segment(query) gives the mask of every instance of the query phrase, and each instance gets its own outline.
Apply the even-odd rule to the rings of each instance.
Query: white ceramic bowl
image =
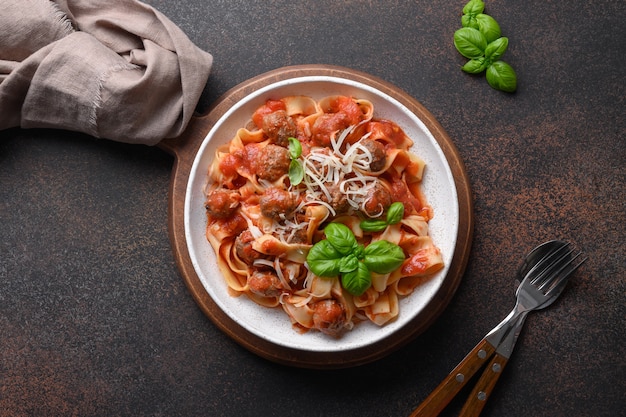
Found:
[[[459,224],[459,206],[453,174],[441,148],[424,123],[405,106],[392,97],[366,84],[332,76],[306,76],[280,81],[258,89],[238,102],[221,117],[209,132],[201,145],[193,163],[186,192],[185,209],[185,235],[192,263],[199,278],[206,291],[218,306],[233,320],[249,332],[273,344],[296,350],[332,353],[361,348],[379,342],[400,331],[429,304],[446,278],[455,249]],[[388,119],[397,123],[414,142],[412,152],[420,156],[426,163],[422,189],[434,211],[434,217],[429,224],[430,233],[435,243],[441,249],[445,267],[434,275],[432,279],[420,286],[410,295],[401,299],[399,305],[399,315],[396,320],[381,327],[368,322],[360,323],[337,340],[316,331],[300,334],[293,329],[289,318],[281,308],[270,309],[258,305],[245,296],[233,297],[228,293],[227,286],[217,266],[215,253],[205,236],[206,222],[204,187],[207,180],[206,174],[217,147],[231,140],[237,130],[248,122],[253,112],[269,98],[276,99],[291,95],[303,95],[318,99],[331,95],[343,95],[370,100],[374,105],[376,119]]]

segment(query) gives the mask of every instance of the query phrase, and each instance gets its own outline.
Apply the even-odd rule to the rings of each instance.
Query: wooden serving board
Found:
[[[169,234],[176,263],[189,291],[198,305],[214,324],[238,343],[252,352],[272,361],[288,365],[317,369],[349,367],[363,364],[379,359],[403,346],[429,327],[448,305],[460,283],[469,257],[473,228],[472,197],[466,170],[455,146],[437,120],[418,102],[406,93],[385,81],[361,72],[341,67],[321,65],[307,65],[280,68],[255,77],[232,88],[213,104],[207,114],[192,118],[185,132],[178,138],[163,141],[158,145],[175,157],[169,193],[168,217],[169,221]],[[459,206],[459,226],[457,242],[449,271],[442,285],[429,305],[409,324],[383,341],[350,351],[331,353],[303,351],[275,345],[249,332],[223,312],[205,290],[192,264],[185,236],[184,223],[184,206],[186,190],[195,156],[207,134],[220,117],[240,100],[256,90],[279,81],[305,76],[328,76],[348,79],[368,85],[396,99],[414,113],[428,128],[441,147],[454,176]]]

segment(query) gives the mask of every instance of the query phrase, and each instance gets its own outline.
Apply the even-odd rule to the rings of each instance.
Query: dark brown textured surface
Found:
[[[269,2],[183,0],[150,2],[170,17],[201,47],[215,54],[215,67],[202,102],[204,108],[231,87],[255,75],[286,65],[329,63],[368,72],[402,88],[423,104],[438,120],[456,144],[467,167],[474,194],[475,222],[473,247],[467,272],[450,306],[429,330],[399,351],[370,365],[337,371],[309,371],[276,365],[249,353],[213,326],[191,299],[174,264],[167,232],[167,196],[173,159],[160,149],[123,145],[67,132],[9,130],[0,135],[0,415],[122,415],[407,416],[477,341],[510,310],[514,301],[512,271],[526,252],[545,239],[571,239],[591,257],[559,300],[547,310],[530,315],[518,345],[482,415],[489,416],[624,416],[625,368],[625,211],[626,119],[624,115],[626,48],[625,3],[607,0],[592,3],[555,1],[486,2],[488,12],[498,20],[511,45],[504,57],[518,72],[519,91],[511,96],[490,89],[482,77],[471,77],[458,70],[463,61],[450,42],[464,2],[365,2],[361,1]],[[463,401],[457,401],[444,415],[455,415]]]

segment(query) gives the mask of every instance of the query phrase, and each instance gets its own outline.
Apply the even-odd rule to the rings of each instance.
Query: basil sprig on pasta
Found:
[[[342,286],[347,291],[356,296],[363,294],[372,284],[371,272],[382,274],[389,273],[400,267],[405,258],[403,250],[397,245],[385,240],[376,241],[365,247],[357,242],[355,235],[348,227],[340,223],[333,223],[327,225],[324,229],[326,239],[320,241],[311,248],[307,257],[307,263],[310,270],[316,275],[322,277],[340,277]]]
[[[396,224],[400,222],[404,215],[404,205],[400,202],[394,202],[389,208],[387,212],[386,220],[378,219],[369,219],[361,221],[360,224],[361,229],[366,232],[376,232],[384,230],[388,225]]]
[[[301,183],[304,178],[304,168],[301,162],[298,158],[302,155],[302,148],[301,144],[297,139],[293,137],[288,137],[288,144],[289,142],[288,148],[291,160],[289,167],[288,174],[289,179],[291,184],[295,186]]]
[[[517,87],[517,80],[516,73],[510,65],[500,59],[508,47],[508,38],[501,36],[501,28],[495,19],[484,13],[485,3],[481,0],[470,0],[463,9],[463,15],[461,19],[462,27],[454,33],[454,44],[459,53],[470,60],[461,69],[467,73],[476,74],[486,71],[486,79],[490,86],[495,89],[507,92],[514,92]]]

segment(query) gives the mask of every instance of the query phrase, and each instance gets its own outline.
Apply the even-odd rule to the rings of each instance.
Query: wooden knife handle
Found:
[[[479,416],[481,412],[492,392],[503,370],[507,363],[508,359],[500,354],[496,354],[489,365],[487,366],[462,409],[459,417],[475,417]]]
[[[483,338],[450,373],[439,385],[413,412],[409,417],[435,417],[447,406],[452,399],[491,356],[495,352],[495,348]]]

